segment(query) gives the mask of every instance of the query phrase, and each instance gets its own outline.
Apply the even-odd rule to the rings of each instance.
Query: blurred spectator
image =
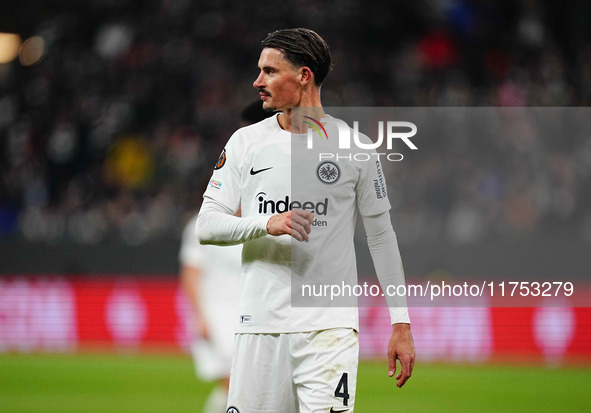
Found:
[[[251,47],[268,32],[280,27],[311,26],[332,43],[336,64],[343,67],[323,89],[328,105],[367,106],[589,106],[591,102],[591,6],[579,0],[566,7],[547,0],[491,2],[461,0],[387,4],[377,1],[285,2],[259,5],[233,1],[210,4],[187,1],[156,0],[90,1],[82,3],[73,0],[40,5],[34,9],[16,4],[0,18],[0,25],[20,34],[23,41],[19,58],[0,67],[0,237],[16,237],[32,241],[93,243],[118,239],[135,246],[162,237],[179,238],[184,217],[200,203],[198,189],[232,130],[236,129],[242,103],[257,96],[248,86],[256,74]],[[444,236],[455,242],[470,243],[489,236],[512,237],[558,227],[574,229],[589,228],[590,216],[591,145],[588,139],[573,137],[563,151],[557,151],[553,142],[528,138],[527,130],[519,139],[487,138],[460,163],[454,155],[464,150],[461,142],[421,147],[420,160],[405,162],[390,185],[399,198],[395,207],[397,226],[410,233],[399,238],[410,244]],[[591,239],[587,229],[583,238]]]

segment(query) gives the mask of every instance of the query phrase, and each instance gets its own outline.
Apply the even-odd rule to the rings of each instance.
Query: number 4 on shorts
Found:
[[[349,393],[348,392],[348,373],[344,372],[342,375],[340,380],[335,390],[334,395],[336,397],[338,397],[343,398],[343,404],[344,406],[348,406]]]

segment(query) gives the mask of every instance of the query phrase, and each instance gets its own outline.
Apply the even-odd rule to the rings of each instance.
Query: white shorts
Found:
[[[355,396],[359,351],[358,333],[353,329],[347,327],[302,333],[270,334],[236,334],[235,351],[232,366],[227,413],[302,413],[353,412]]]

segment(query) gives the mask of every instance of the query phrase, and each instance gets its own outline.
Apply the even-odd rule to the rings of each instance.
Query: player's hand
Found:
[[[267,223],[267,230],[269,234],[277,236],[279,235],[288,234],[299,241],[303,241],[308,242],[314,215],[311,212],[299,209],[293,209],[293,210],[272,216]]]
[[[204,318],[201,318],[201,322],[198,322],[197,325],[198,330],[197,330],[201,339],[206,340],[206,341],[210,339],[210,332],[209,328],[207,324],[204,320]]]
[[[396,375],[397,387],[402,387],[411,376],[414,366],[416,354],[415,352],[414,343],[410,328],[410,324],[393,324],[393,331],[388,346],[388,376],[393,377],[396,373],[396,359],[400,360],[401,368],[400,373]]]

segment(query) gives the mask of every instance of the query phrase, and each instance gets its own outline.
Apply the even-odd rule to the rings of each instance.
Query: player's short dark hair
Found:
[[[277,30],[268,34],[266,38],[261,42],[262,48],[274,48],[283,51],[287,60],[295,67],[299,67],[308,66],[313,73],[316,85],[320,86],[332,68],[331,57],[328,45],[322,37],[312,30],[304,28],[294,28]]]

